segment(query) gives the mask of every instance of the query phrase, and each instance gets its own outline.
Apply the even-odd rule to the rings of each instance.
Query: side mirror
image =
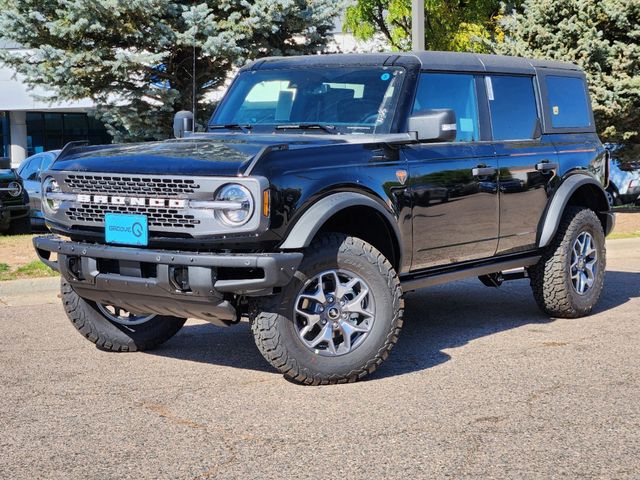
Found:
[[[4,157],[0,157],[0,169],[11,169],[11,162],[10,158]]]
[[[421,142],[433,141],[434,142],[450,142],[456,140],[457,130],[456,114],[452,109],[433,109],[420,111],[408,118],[408,131],[417,133],[417,140]]]
[[[177,138],[182,138],[185,136],[185,132],[194,132],[194,122],[193,113],[189,111],[180,111],[175,114],[173,124],[174,136]]]

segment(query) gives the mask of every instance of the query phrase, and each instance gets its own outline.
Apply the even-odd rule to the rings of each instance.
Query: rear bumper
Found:
[[[302,260],[303,254],[299,252],[259,254],[217,254],[143,249],[74,242],[68,241],[56,236],[40,236],[33,240],[38,255],[43,262],[61,273],[81,297],[98,302],[117,305],[135,312],[202,318],[211,321],[215,319],[231,322],[235,320],[235,310],[228,300],[231,294],[258,296],[271,293],[273,288],[287,286]],[[57,254],[57,260],[52,262],[52,252]]]

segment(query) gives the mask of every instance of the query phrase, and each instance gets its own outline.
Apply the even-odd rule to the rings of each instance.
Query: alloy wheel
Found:
[[[375,319],[375,303],[369,286],[364,280],[348,270],[339,269],[325,271],[308,280],[302,288],[296,299],[294,307],[295,326],[300,339],[305,346],[322,356],[339,356],[349,353],[362,344],[370,332]]]
[[[585,295],[591,288],[595,282],[596,268],[598,260],[598,255],[593,236],[587,232],[582,232],[577,237],[572,246],[571,259],[571,278],[572,284],[576,292],[580,295]]]
[[[123,308],[116,306],[98,303],[97,306],[100,312],[108,319],[113,322],[126,326],[133,326],[142,324],[151,320],[157,316],[155,314],[145,315],[137,315]]]

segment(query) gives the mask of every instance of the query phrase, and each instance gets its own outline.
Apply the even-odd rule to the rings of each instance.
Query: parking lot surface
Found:
[[[28,305],[0,304],[0,478],[262,479],[337,478],[640,478],[640,239],[609,241],[608,275],[602,300],[592,317],[576,320],[549,319],[536,308],[527,280],[508,283],[499,289],[488,289],[474,279],[408,294],[405,329],[389,360],[367,380],[353,385],[303,387],[288,382],[270,368],[255,348],[247,323],[226,330],[192,320],[160,350],[146,353],[120,354],[101,352],[75,332],[54,295],[34,295]]]

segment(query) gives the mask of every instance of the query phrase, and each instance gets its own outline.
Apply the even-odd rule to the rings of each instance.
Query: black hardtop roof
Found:
[[[411,52],[313,55],[284,57],[268,57],[257,60],[247,65],[244,69],[262,69],[296,67],[364,65],[383,65],[387,66],[413,64],[419,64],[423,70],[508,73],[523,73],[536,74],[536,69],[547,68],[560,70],[581,71],[580,67],[570,63],[547,60],[540,60],[498,55],[455,52],[426,51],[422,52]]]

